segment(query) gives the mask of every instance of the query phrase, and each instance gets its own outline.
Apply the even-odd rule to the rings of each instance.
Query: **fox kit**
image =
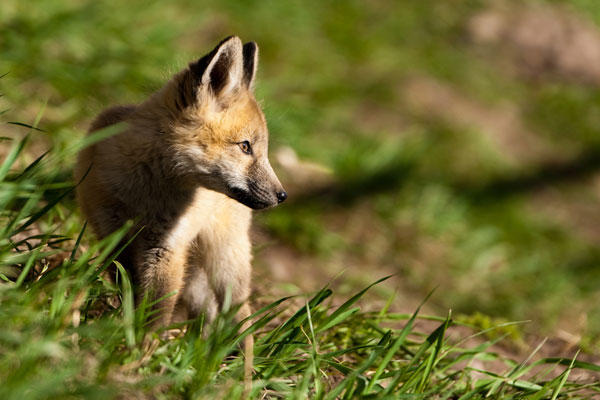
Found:
[[[287,195],[268,161],[268,134],[265,118],[252,92],[258,59],[258,48],[254,42],[243,44],[238,37],[229,37],[218,44],[215,49],[177,74],[162,88],[141,104],[108,108],[97,117],[90,128],[92,132],[117,123],[124,123],[124,129],[119,133],[85,149],[79,154],[75,174],[77,180],[83,179],[77,190],[78,203],[97,236],[104,237],[118,229],[128,220],[136,221],[133,231],[141,230],[120,258],[130,271],[139,288],[138,300],[147,295],[158,299],[172,292],[176,293],[156,305],[159,317],[154,326],[167,326],[170,322],[191,319],[204,312],[208,321],[217,316],[229,292],[233,304],[242,304],[238,317],[242,319],[251,315],[246,302],[250,290],[251,250],[249,231],[252,210],[268,208],[284,201]],[[252,349],[246,349],[247,361]]]

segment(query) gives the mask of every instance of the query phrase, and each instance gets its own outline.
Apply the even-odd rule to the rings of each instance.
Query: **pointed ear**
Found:
[[[197,61],[188,65],[190,70],[193,82],[198,86],[194,89],[198,96],[208,93],[219,99],[224,100],[227,96],[241,87],[244,81],[243,58],[243,50],[241,41],[238,37],[232,36],[225,39],[220,43],[208,54]]]
[[[254,85],[254,80],[258,64],[258,45],[254,42],[249,42],[243,45],[243,57],[244,83],[247,88],[252,90]]]

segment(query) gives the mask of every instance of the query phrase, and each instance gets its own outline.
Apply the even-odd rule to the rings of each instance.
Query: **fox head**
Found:
[[[268,156],[268,132],[265,118],[254,96],[253,89],[258,60],[258,47],[253,41],[243,44],[239,38],[232,36],[222,41],[208,54],[194,62],[174,77],[165,88],[167,93],[161,97],[168,103],[166,108],[170,110],[169,125],[165,130],[170,133],[167,145],[174,159],[174,168],[178,173],[190,178],[199,185],[222,193],[253,209],[261,209],[276,205],[286,199],[287,195],[269,163]]]

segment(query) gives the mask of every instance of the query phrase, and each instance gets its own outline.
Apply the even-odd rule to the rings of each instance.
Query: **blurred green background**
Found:
[[[188,62],[210,51],[222,38],[234,34],[261,47],[256,97],[262,101],[271,133],[271,160],[290,193],[290,200],[276,209],[256,215],[255,295],[315,290],[344,271],[334,282],[343,293],[390,273],[399,274],[392,284],[379,290],[380,301],[397,289],[392,308],[411,312],[432,288],[438,288],[428,306],[438,313],[453,309],[455,316],[473,321],[504,320],[533,320],[524,331],[563,338],[567,345],[579,342],[585,348],[597,351],[600,328],[600,31],[600,3],[594,0],[546,1],[407,0],[347,1],[145,1],[3,0],[0,6],[0,74],[9,73],[0,80],[0,110],[11,109],[1,119],[31,123],[44,111],[30,154],[30,161],[50,147],[66,149],[83,136],[93,116],[109,105],[142,101]],[[60,206],[65,231],[75,237],[83,223],[72,198]],[[61,170],[46,173],[68,177],[74,158],[64,157]],[[7,124],[4,132],[16,136],[24,135],[22,127]]]

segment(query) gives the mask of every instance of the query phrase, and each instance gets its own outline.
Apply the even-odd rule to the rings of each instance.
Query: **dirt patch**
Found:
[[[396,104],[378,103],[369,100],[365,100],[352,109],[353,120],[357,128],[362,131],[367,132],[372,136],[378,136],[383,138],[403,132],[410,127],[410,122],[403,113],[399,112]]]
[[[494,7],[473,17],[468,24],[468,32],[474,43],[494,47],[494,54],[508,57],[519,72],[530,78],[536,79],[543,78],[558,79],[568,82],[600,86],[600,31],[591,21],[565,7],[537,6],[520,7]]]
[[[404,96],[409,107],[412,111],[425,117],[441,119],[451,124],[475,129],[488,137],[502,155],[511,162],[520,166],[534,166],[544,161],[557,159],[557,153],[550,144],[540,136],[530,131],[521,120],[518,108],[508,103],[495,106],[485,105],[454,88],[444,83],[428,78],[423,77],[409,80],[404,87]]]
[[[566,227],[582,239],[595,244],[600,244],[600,210],[600,174],[595,174],[589,178],[570,183],[561,187],[548,187],[539,191],[532,196],[530,207],[531,211],[542,215],[552,221]]]

